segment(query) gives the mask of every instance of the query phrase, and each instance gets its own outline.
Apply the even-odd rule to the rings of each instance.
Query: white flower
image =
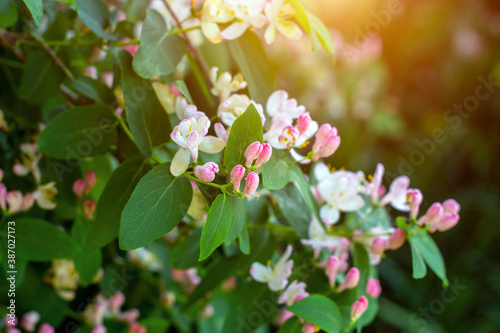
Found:
[[[37,184],[41,182],[41,174],[40,169],[38,165],[40,160],[42,156],[39,152],[37,148],[36,143],[24,143],[20,145],[20,150],[22,153],[20,162],[14,164],[13,169],[14,173],[19,176],[25,176],[31,172]]]
[[[378,201],[380,194],[381,190],[383,190],[383,186],[381,185],[382,181],[382,178],[384,174],[384,166],[380,163],[378,163],[373,178],[371,182],[366,184],[365,191],[365,193],[371,197],[372,202],[374,202]]]
[[[309,296],[309,293],[305,291],[306,285],[306,283],[302,282],[292,281],[294,282],[290,283],[284,293],[280,296],[278,300],[278,304],[282,304],[286,303],[287,307],[293,304],[297,298],[298,296],[307,297]]]
[[[267,3],[265,7],[265,13],[269,21],[269,25],[265,32],[264,38],[267,44],[270,44],[274,41],[277,30],[287,38],[296,40],[302,36],[302,31],[298,25],[298,24],[290,20],[294,16],[296,12],[292,5],[288,3],[285,3],[285,0],[272,0],[271,3]]]
[[[33,194],[33,197],[40,208],[47,210],[52,210],[56,208],[57,204],[53,202],[54,198],[58,191],[55,187],[55,182],[51,182],[44,185],[39,185],[37,189]]]
[[[314,252],[314,256],[317,258],[319,255],[322,248],[326,248],[333,252],[337,248],[344,243],[344,238],[338,237],[328,236],[320,223],[314,216],[310,224],[308,232],[309,239],[302,239],[301,243],[307,246],[311,246]]]
[[[267,113],[274,119],[276,117],[280,118],[282,117],[287,118],[296,119],[302,114],[306,112],[305,106],[300,105],[298,107],[296,99],[291,98],[290,100],[288,97],[288,93],[282,90],[278,90],[271,94],[267,101],[266,108]]]
[[[265,118],[262,106],[260,104],[256,103],[247,96],[235,94],[231,96],[220,104],[218,110],[218,115],[219,117],[225,125],[230,126],[234,123],[234,121],[244,113],[250,104],[253,104],[261,117],[262,122],[264,125]]]
[[[210,79],[213,85],[211,91],[214,96],[219,96],[221,101],[225,100],[233,93],[245,88],[247,86],[247,82],[244,79],[242,73],[238,73],[233,78],[229,72],[224,72],[217,78],[218,70],[217,66],[210,69]]]
[[[218,43],[222,41],[221,32],[218,23],[226,23],[232,20],[234,16],[234,13],[232,8],[221,0],[207,0],[204,4],[201,19],[201,26],[203,34],[213,43]]]
[[[288,284],[288,278],[291,274],[292,269],[293,265],[293,260],[289,260],[293,249],[291,245],[288,245],[287,249],[275,265],[272,268],[269,262],[267,266],[257,262],[253,263],[250,270],[250,274],[254,280],[264,283],[268,283],[269,289],[273,291],[283,290]]]
[[[133,250],[127,251],[127,257],[129,261],[135,264],[140,267],[144,268],[152,272],[157,272],[161,271],[162,267],[160,262],[156,255],[150,251],[143,247],[144,248],[140,248]]]
[[[390,202],[391,206],[400,211],[406,212],[410,211],[410,207],[408,202],[407,193],[410,182],[409,178],[405,176],[400,176],[393,180],[390,186],[389,191],[381,200],[381,205],[384,206]]]
[[[225,3],[232,7],[237,20],[228,26],[221,34],[224,39],[231,40],[239,37],[251,26],[257,28],[263,27],[266,22],[266,17],[262,14],[266,1],[264,0],[254,0],[250,1],[246,0],[225,0]]]

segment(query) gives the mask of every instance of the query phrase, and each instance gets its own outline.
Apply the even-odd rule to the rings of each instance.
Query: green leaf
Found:
[[[102,264],[102,255],[100,250],[96,250],[88,252],[83,252],[75,256],[74,260],[75,268],[79,275],[82,285],[85,286],[89,285],[98,272],[98,271]]]
[[[140,46],[135,55],[133,61],[133,66],[138,75],[144,78],[150,78],[170,74],[174,72],[178,64],[184,55],[186,48],[185,42],[176,34],[169,34],[164,18],[159,13],[152,9],[147,9],[147,16],[142,28],[141,35],[141,41]]]
[[[396,223],[398,227],[399,228],[403,230],[407,231],[408,227],[408,226],[404,218],[400,216],[399,216],[397,217],[396,218]]]
[[[177,88],[187,100],[190,104],[194,104],[192,98],[186,85],[184,81],[180,80],[179,80],[175,82]]]
[[[104,104],[108,104],[111,98],[109,88],[102,83],[96,80],[92,79],[88,77],[83,76],[78,78],[70,84],[72,87],[85,96]]]
[[[117,40],[117,37],[113,35],[106,32],[105,29],[109,22],[109,9],[103,1],[99,0],[75,0],[78,8],[77,12],[79,17],[88,28],[101,38],[113,41]]]
[[[434,241],[428,233],[419,229],[417,226],[409,228],[409,233],[411,241],[412,248],[414,247],[420,254],[427,264],[436,275],[442,280],[445,287],[448,285],[448,281],[446,273],[446,269],[445,264],[439,249]]]
[[[354,266],[359,269],[360,274],[360,278],[358,283],[356,287],[356,300],[362,295],[367,295],[366,290],[367,285],[369,276],[370,268],[369,257],[366,249],[363,245],[359,243],[354,243]],[[360,320],[357,322],[358,331],[360,331],[364,321]],[[368,313],[362,315],[361,319],[368,317]]]
[[[289,184],[282,189],[274,192],[273,193],[282,214],[295,231],[298,236],[302,238],[308,238],[308,230],[311,220],[311,213],[306,209],[306,204],[301,193],[297,187],[292,184]]]
[[[200,254],[200,240],[202,231],[201,227],[195,230],[182,241],[173,248],[170,254],[170,263],[176,268],[183,269],[187,269],[193,267],[198,263],[198,259]]]
[[[209,210],[206,221],[203,228],[200,241],[200,251],[199,262],[209,257],[212,252],[224,242],[228,233],[230,228],[233,211],[232,203],[226,196],[225,194],[219,194],[212,204]]]
[[[246,215],[248,203],[247,199],[235,197],[230,197],[229,199],[233,208],[233,212],[232,216],[231,225],[227,236],[225,240],[225,244],[228,245],[232,243],[238,236],[244,228],[246,223]]]
[[[8,0],[2,0],[2,5],[6,6],[5,7],[5,11],[2,11],[3,7],[0,6],[0,28],[8,28],[12,26],[17,22],[18,18],[18,12],[17,7],[12,1]]]
[[[33,19],[37,27],[39,27],[43,16],[43,4],[42,0],[24,0],[24,2],[30,11],[33,17]]]
[[[286,186],[289,181],[290,175],[289,177],[288,167],[286,163],[282,160],[276,150],[273,150],[272,155],[269,161],[262,166],[262,173],[263,187],[267,189],[274,190],[279,190]]]
[[[311,211],[314,215],[318,221],[322,221],[319,215],[319,209],[318,204],[311,191],[309,183],[304,176],[304,174],[299,166],[295,164],[289,166],[289,173],[296,186],[298,187]]]
[[[119,62],[122,70],[122,85],[127,117],[130,129],[137,144],[142,153],[148,156],[151,155],[152,146],[158,146],[169,141],[172,128],[167,114],[160,103],[149,80],[143,79],[136,74],[132,67],[132,56],[126,50],[121,50],[118,55]]]
[[[13,2],[9,0],[0,0],[0,14],[8,14],[10,6],[12,6]]]
[[[139,320],[140,325],[145,327],[146,328],[146,332],[151,333],[162,333],[166,332],[170,324],[168,320],[164,318],[154,317],[150,317],[143,319]]]
[[[262,142],[263,138],[263,130],[261,117],[253,104],[250,104],[245,112],[238,118],[234,122],[227,140],[224,156],[225,164],[229,174],[234,167],[239,164],[245,165],[245,161],[244,154],[248,146],[252,143],[256,141]]]
[[[250,242],[248,228],[249,227],[245,226],[242,231],[238,236],[239,242],[239,247],[241,252],[246,255],[249,255],[251,251],[251,247]]]
[[[117,236],[119,231],[121,214],[135,187],[142,177],[151,170],[150,166],[143,158],[136,156],[127,160],[114,171],[106,185],[97,203],[95,215],[95,219],[91,224],[89,229],[85,249],[90,250],[99,249],[112,240]]]
[[[296,317],[291,317],[293,318],[288,319],[280,328],[277,333],[302,333],[302,330],[303,324],[298,321],[300,320]]]
[[[15,228],[16,244],[16,253],[20,256],[33,261],[47,261],[56,258],[62,258],[73,257],[81,251],[81,247],[67,234],[56,226],[43,220],[32,218],[17,219]]]
[[[193,194],[192,187],[189,181],[183,176],[175,177],[170,174],[170,163],[165,163],[157,166],[141,179],[134,190],[122,213],[119,235],[119,240],[120,248],[124,250],[130,250],[145,246],[151,243],[173,229],[186,214],[191,202]]]
[[[413,278],[418,279],[424,278],[427,272],[427,269],[422,256],[416,246],[410,243],[411,247],[412,260],[413,274]]]
[[[336,304],[328,298],[322,295],[314,294],[299,301],[288,307],[287,310],[295,314],[306,321],[315,325],[329,333],[335,333],[340,332],[342,326],[342,322],[339,310]]]
[[[92,105],[90,106],[82,106],[69,109],[63,112],[50,121],[40,135],[38,143],[38,148],[42,153],[54,158],[65,159],[78,159],[103,154],[116,139],[116,129],[117,121],[113,113],[108,107],[101,105]]]
[[[247,32],[242,36],[234,40],[227,41],[231,53],[248,84],[248,88],[250,96],[253,100],[259,103],[266,103],[268,97],[274,90],[275,75],[268,60],[260,39],[253,32]]]

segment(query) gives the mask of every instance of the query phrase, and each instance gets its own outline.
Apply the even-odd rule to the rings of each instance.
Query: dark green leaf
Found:
[[[154,317],[150,317],[148,318],[139,320],[140,325],[145,327],[147,332],[150,333],[162,333],[166,332],[170,324],[168,320],[164,318]]]
[[[32,14],[33,18],[34,21],[37,27],[39,27],[43,16],[43,4],[42,0],[24,0],[24,2]]]
[[[300,323],[298,318],[297,317],[293,317],[289,319],[280,327],[280,328],[277,333],[302,333],[302,327],[305,326],[301,323]]]
[[[110,34],[105,31],[105,29],[108,24],[109,16],[109,12],[108,8],[106,4],[100,0],[75,0],[77,4],[78,10],[77,10],[79,18],[86,24],[88,28],[101,38],[113,41],[117,39],[117,37]]]
[[[198,259],[200,254],[200,240],[202,231],[201,227],[195,230],[182,241],[173,248],[170,255],[170,263],[176,268],[183,269],[187,269],[193,267],[198,263]]]
[[[232,243],[238,236],[242,231],[245,225],[247,208],[248,204],[248,200],[246,199],[235,197],[228,198],[231,202],[233,209],[232,219],[230,228],[227,236],[225,240],[225,244],[228,245]]]
[[[315,294],[305,298],[293,304],[286,309],[299,317],[319,327],[329,333],[335,333],[340,332],[342,326],[342,322],[339,310],[336,304],[328,298],[322,295]]]
[[[108,88],[102,83],[96,80],[92,79],[88,77],[83,76],[78,78],[70,84],[72,87],[85,96],[104,104],[108,104],[110,101],[110,92]]]
[[[79,275],[82,285],[85,286],[89,285],[98,272],[98,271],[102,264],[102,256],[100,250],[95,250],[88,252],[82,252],[76,256],[75,256],[74,260],[75,268]]]
[[[306,207],[306,203],[298,188],[292,184],[289,184],[282,189],[273,193],[281,212],[290,225],[292,226],[298,236],[302,238],[308,238],[308,228],[311,221],[311,213]]]
[[[210,207],[204,227],[201,235],[200,244],[200,252],[199,261],[208,258],[213,251],[224,242],[228,233],[230,228],[233,211],[232,203],[226,196],[225,194],[219,194]]]
[[[18,18],[18,12],[17,7],[12,1],[8,0],[4,0],[0,1],[3,5],[0,5],[0,28],[8,28],[12,26],[17,22]],[[5,11],[2,11],[3,8],[5,8]],[[6,6],[4,7],[1,6]]]
[[[269,161],[262,166],[262,173],[263,187],[267,189],[274,190],[279,190],[286,186],[290,178],[287,165],[284,161],[280,159],[279,155],[276,150],[273,150],[273,153]]]
[[[193,194],[192,187],[189,181],[183,176],[175,177],[170,174],[170,163],[165,163],[157,166],[141,179],[134,190],[122,213],[119,237],[120,248],[127,250],[134,249],[148,245],[174,228],[186,214],[191,202]]]

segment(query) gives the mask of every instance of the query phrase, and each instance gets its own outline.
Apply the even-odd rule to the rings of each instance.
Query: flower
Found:
[[[230,181],[233,185],[233,189],[236,191],[239,191],[240,184],[245,175],[245,168],[241,165],[236,165],[232,170],[230,176]]]
[[[13,168],[14,173],[19,176],[25,176],[31,172],[37,184],[41,182],[41,174],[40,169],[38,166],[40,160],[42,156],[39,152],[37,148],[36,143],[24,143],[20,145],[21,157],[21,161],[17,161]]]
[[[217,78],[218,67],[212,67],[210,70],[210,79],[213,85],[211,92],[214,96],[219,96],[221,101],[228,99],[231,94],[239,90],[246,88],[247,83],[244,79],[241,73],[236,74],[233,78],[229,72],[224,72]]]
[[[20,325],[23,329],[29,332],[33,332],[35,329],[36,324],[38,323],[40,319],[40,315],[38,312],[34,311],[30,311],[30,312],[24,314],[21,320]]]
[[[389,188],[389,192],[383,197],[380,203],[383,207],[384,206],[390,203],[392,207],[400,211],[406,212],[410,211],[410,207],[407,201],[407,192],[410,181],[407,176],[400,176],[393,180]]]
[[[339,266],[339,259],[337,256],[333,255],[329,257],[325,266],[325,273],[329,280],[329,284],[332,288],[335,284],[337,271]]]
[[[81,179],[77,179],[73,184],[72,189],[77,198],[81,199],[83,196],[86,188],[86,184],[85,180]]]
[[[293,249],[291,245],[288,245],[286,250],[276,264],[272,268],[270,262],[265,267],[263,264],[256,262],[253,263],[250,270],[250,274],[254,280],[264,283],[268,283],[269,290],[275,291],[282,290],[287,286],[288,282],[287,278],[291,275],[293,264],[293,260],[288,260],[291,256]]]
[[[225,0],[225,3],[232,7],[236,20],[223,30],[220,35],[227,40],[232,40],[239,37],[251,26],[257,28],[263,27],[266,22],[266,18],[262,13],[267,0],[255,0],[251,1],[245,0]]]
[[[266,30],[264,36],[266,43],[270,44],[275,40],[276,30],[286,37],[295,40],[301,38],[302,34],[302,31],[296,22],[289,20],[294,16],[296,12],[292,5],[288,3],[285,3],[285,0],[273,0],[269,3],[267,3],[264,10],[269,22],[269,25]]]
[[[223,124],[219,123],[216,123],[214,126],[214,130],[218,138],[219,138],[225,141],[226,143],[230,132],[230,128],[228,129],[225,128]]]
[[[90,220],[91,218],[92,220],[93,216],[96,206],[96,202],[91,199],[88,199],[82,203],[82,209],[86,218]]]
[[[204,182],[210,182],[214,180],[215,176],[215,174],[219,172],[219,167],[216,163],[212,162],[208,162],[202,166],[199,165],[195,167],[194,171],[194,175],[199,179]]]
[[[454,199],[449,199],[441,204],[436,202],[427,210],[426,214],[421,217],[418,221],[419,225],[430,225],[431,227],[430,232],[441,231],[445,231],[451,228],[457,224],[459,220],[459,216],[460,206]]]
[[[160,261],[156,255],[156,254],[150,251],[146,248],[142,247],[143,248],[138,248],[133,250],[127,251],[127,258],[130,262],[139,267],[144,268],[152,272],[157,272],[161,271],[162,266]]]
[[[249,172],[245,180],[245,187],[243,193],[243,195],[245,198],[252,194],[257,190],[259,183],[259,176],[254,172]]]
[[[367,294],[374,298],[378,298],[380,295],[382,291],[381,286],[379,280],[369,277],[368,280],[366,290]]]
[[[55,331],[53,327],[49,324],[47,323],[45,323],[41,325],[38,331],[38,333],[54,333]]]
[[[264,164],[268,162],[272,154],[272,147],[267,143],[265,143],[261,146],[263,147],[262,151],[259,155],[256,162],[255,167],[258,168],[262,166]]]
[[[316,133],[315,142],[312,149],[313,153],[312,161],[316,161],[322,157],[328,157],[332,155],[338,148],[340,144],[341,140],[337,133],[337,129],[329,124],[323,124]]]
[[[381,185],[383,176],[385,171],[384,166],[380,163],[378,163],[373,178],[371,182],[366,184],[365,187],[365,193],[371,197],[371,201],[373,202],[377,202],[379,198],[381,191],[382,188],[383,190],[383,186]]]
[[[278,300],[278,304],[286,304],[288,306],[292,305],[296,300],[298,296],[307,297],[309,296],[309,293],[305,291],[306,285],[304,282],[292,281],[294,282],[290,283],[286,289],[283,294],[281,294]]]
[[[353,303],[351,309],[351,321],[354,321],[360,318],[361,316],[366,310],[368,306],[368,300],[365,296],[361,296],[358,300]]]
[[[223,2],[223,0],[207,0],[203,5],[202,13],[201,18],[201,28],[204,35],[213,43],[218,43],[222,41],[221,32],[218,23],[226,23],[232,20],[234,16],[233,9],[228,5]]]
[[[61,298],[66,301],[70,301],[74,300],[79,279],[79,276],[75,268],[73,260],[69,259],[53,259],[51,267],[49,271],[49,277],[45,281],[49,283],[53,286],[55,293]]]
[[[261,117],[262,123],[263,125],[265,121],[264,111],[260,104],[256,103],[247,96],[243,95],[234,94],[225,100],[219,105],[217,114],[223,123],[228,126],[232,126],[235,120],[241,116],[247,109],[250,104],[253,104]]]
[[[311,246],[314,252],[314,256],[318,257],[320,252],[322,248],[326,248],[332,251],[336,249],[341,247],[345,242],[346,238],[330,236],[327,236],[323,227],[317,219],[313,217],[313,218],[309,226],[308,233],[309,239],[302,239],[301,243],[307,246]]]
[[[36,191],[33,193],[33,197],[40,208],[47,210],[52,210],[56,208],[57,204],[53,200],[58,191],[55,187],[55,182],[51,182],[44,185],[39,185]]]
[[[255,141],[250,144],[245,151],[244,156],[246,160],[245,164],[245,168],[251,166],[254,160],[258,158],[258,157],[261,153],[263,149],[263,146],[259,141]]]
[[[407,200],[409,203],[410,208],[410,212],[409,216],[415,218],[416,218],[419,212],[420,204],[421,204],[423,200],[423,196],[420,190],[416,189],[409,189],[407,192]]]

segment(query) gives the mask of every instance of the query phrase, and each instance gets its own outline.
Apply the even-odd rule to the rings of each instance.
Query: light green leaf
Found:
[[[194,104],[192,98],[186,85],[184,81],[180,80],[179,80],[175,82],[177,88],[187,100],[190,104]]]
[[[164,318],[156,317],[148,317],[150,318],[141,319],[138,323],[146,328],[146,332],[151,333],[163,333],[167,331],[170,324],[168,320]]]
[[[314,215],[318,221],[322,221],[319,215],[319,209],[318,204],[311,191],[310,185],[306,179],[305,180],[304,174],[299,166],[295,164],[289,166],[289,173],[293,181],[300,191],[311,211]]]
[[[250,242],[248,228],[249,227],[245,226],[242,231],[238,236],[239,243],[239,247],[241,252],[246,255],[249,255],[251,251],[251,247]]]
[[[37,27],[39,27],[43,16],[43,4],[42,0],[24,0],[24,2],[30,11],[33,17],[35,23]]]
[[[38,142],[38,148],[42,153],[54,158],[65,159],[78,159],[103,154],[116,139],[116,127],[118,122],[113,113],[108,107],[101,105],[91,105],[89,106],[82,106],[69,109],[61,113],[49,122],[40,135]]]
[[[335,333],[340,332],[342,326],[342,322],[339,309],[333,301],[323,295],[313,294],[293,304],[286,309],[306,321],[315,325],[329,333]]]
[[[105,3],[100,0],[75,0],[78,8],[78,16],[88,28],[101,38],[113,41],[117,40],[117,36],[115,36],[106,32],[105,29],[108,24],[109,16],[109,10]]]
[[[223,243],[226,238],[230,228],[233,211],[232,202],[223,194],[219,194],[210,207],[205,224],[202,231],[200,242],[200,252],[199,261],[203,260],[209,257],[214,250]]]
[[[0,28],[8,28],[12,26],[17,22],[18,18],[18,13],[17,6],[12,1],[8,0],[3,0],[1,1],[0,10]],[[5,11],[1,10],[5,8]],[[4,6],[6,7],[1,7]]]
[[[427,269],[422,256],[418,249],[417,250],[416,246],[410,243],[411,247],[412,260],[413,274],[413,278],[418,279],[420,279],[426,276],[427,270]]]
[[[230,228],[227,236],[225,240],[225,244],[228,245],[232,243],[238,236],[241,233],[245,226],[248,200],[243,198],[232,197],[228,199],[231,201],[233,209],[232,219]]]
[[[157,166],[141,179],[134,190],[122,213],[119,235],[119,240],[120,248],[124,250],[130,250],[145,246],[151,243],[173,229],[186,214],[191,202],[193,194],[192,187],[189,181],[183,176],[175,177],[170,174],[170,163],[165,163]]]
[[[281,212],[290,225],[292,226],[298,236],[302,238],[308,238],[308,228],[311,221],[311,214],[307,208],[306,210],[306,203],[301,193],[297,187],[292,184],[287,184],[283,189],[273,192],[274,197],[276,200]]]
[[[169,33],[164,19],[159,13],[152,9],[147,9],[147,16],[142,28],[141,35],[141,41],[140,46],[135,55],[133,61],[133,66],[138,75],[144,78],[150,78],[170,74],[174,72],[178,64],[184,55],[186,48],[186,44],[178,35]]]
[[[269,161],[262,166],[262,173],[263,187],[267,189],[274,190],[279,190],[286,186],[289,181],[290,175],[289,177],[288,167],[286,163],[282,160],[276,150],[273,150],[272,156]]]

